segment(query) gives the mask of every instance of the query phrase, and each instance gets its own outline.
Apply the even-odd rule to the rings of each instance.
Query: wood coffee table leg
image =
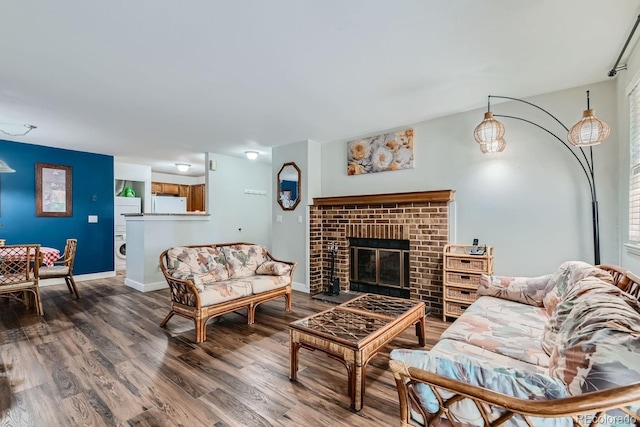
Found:
[[[360,411],[363,406],[363,399],[365,390],[366,372],[366,366],[362,362],[360,353],[356,352],[355,364],[354,362],[351,367],[352,373],[351,371],[352,380],[351,380],[353,392],[351,396],[351,408],[356,411]]]
[[[348,384],[347,391],[348,395],[351,399],[351,406],[353,406],[354,386],[354,380],[355,376],[354,369],[354,365],[349,363],[348,364],[345,360],[345,365],[347,370],[347,374]]]
[[[416,328],[416,337],[417,335],[419,341],[419,345],[423,347],[426,345],[426,321],[424,316],[422,316],[415,326]]]
[[[291,381],[296,381],[297,379],[298,364],[300,344],[296,338],[294,341],[294,334],[292,330],[290,330],[290,373],[289,377]]]

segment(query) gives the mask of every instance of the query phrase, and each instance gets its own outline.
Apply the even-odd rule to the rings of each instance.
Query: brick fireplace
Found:
[[[411,298],[423,300],[434,314],[442,314],[442,268],[443,250],[449,239],[449,202],[453,201],[454,190],[333,197],[315,198],[310,211],[310,248],[311,252],[310,269],[310,294],[322,293],[327,289],[330,278],[330,261],[328,245],[335,243],[338,248],[335,265],[335,275],[339,278],[341,291],[349,290],[350,272],[350,256],[349,239],[388,239],[409,241],[409,282],[407,287]]]

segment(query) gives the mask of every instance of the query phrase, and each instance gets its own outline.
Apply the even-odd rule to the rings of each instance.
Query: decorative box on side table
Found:
[[[476,298],[476,293],[479,283],[482,274],[493,274],[493,250],[492,246],[486,246],[484,254],[480,255],[472,255],[468,252],[473,248],[469,245],[448,245],[444,247],[443,268],[443,320],[447,321],[447,317],[459,317],[464,311]]]

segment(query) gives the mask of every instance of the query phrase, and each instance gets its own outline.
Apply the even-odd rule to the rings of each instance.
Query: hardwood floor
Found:
[[[235,313],[222,316],[219,322],[208,324],[207,342],[194,344],[194,323],[175,315],[165,330],[157,326],[169,310],[169,290],[142,293],[124,286],[122,274],[110,279],[78,282],[81,300],[72,299],[64,285],[41,288],[45,315],[40,317],[17,302],[0,299],[0,410],[2,426],[260,426],[398,426],[398,399],[393,378],[387,367],[389,354],[392,348],[418,348],[414,328],[410,328],[383,349],[368,365],[364,408],[356,414],[349,407],[346,372],[343,365],[321,353],[301,349],[298,382],[289,381],[289,350],[288,323],[330,307],[327,303],[313,300],[307,294],[294,292],[292,313],[285,313],[283,300],[267,302],[257,309],[255,325],[248,326],[243,315]],[[430,317],[427,323],[427,349],[434,344],[448,324]]]

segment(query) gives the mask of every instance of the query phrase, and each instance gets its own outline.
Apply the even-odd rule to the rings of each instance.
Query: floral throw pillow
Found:
[[[594,277],[602,280],[606,282],[613,283],[613,278],[609,273],[590,264],[580,261],[569,261],[562,264],[550,279],[543,299],[543,304],[549,316],[552,316],[555,306],[562,300],[564,296],[576,283],[585,278],[590,277]]]
[[[550,274],[537,277],[521,277],[491,276],[483,274],[480,281],[477,293],[478,296],[490,296],[522,303],[534,306],[542,306],[545,289],[552,275]]]
[[[246,278],[255,275],[258,267],[268,259],[267,251],[265,247],[258,245],[236,244],[237,245],[223,246],[222,249],[227,261],[230,273],[230,278]]]
[[[191,279],[199,292],[204,292],[204,284],[222,280],[227,280],[229,276],[227,265],[224,255],[218,248],[212,247],[188,248],[190,247],[173,247],[168,250],[167,255],[167,265],[171,276],[183,280]]]
[[[282,262],[274,261],[266,261],[259,266],[256,271],[256,274],[261,275],[268,275],[281,276],[287,274],[291,271],[291,265]]]

